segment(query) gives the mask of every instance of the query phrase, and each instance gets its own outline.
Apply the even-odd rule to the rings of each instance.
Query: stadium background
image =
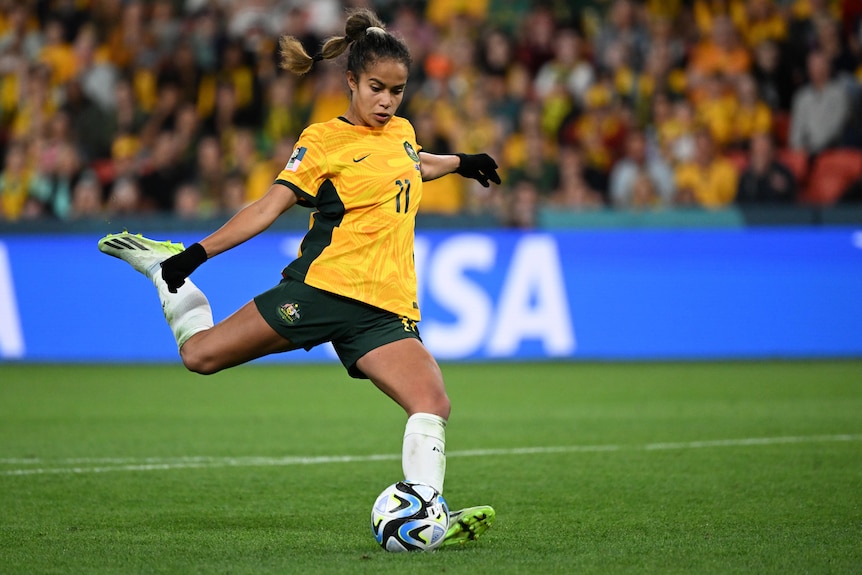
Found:
[[[187,242],[195,240],[268,188],[304,125],[342,113],[347,104],[341,63],[323,64],[305,78],[293,78],[277,70],[277,36],[297,34],[313,53],[321,39],[340,32],[344,7],[369,6],[409,42],[415,61],[402,113],[415,123],[420,143],[431,152],[489,152],[500,161],[504,185],[490,190],[452,175],[426,185],[417,246],[426,338],[434,352],[446,359],[830,357],[862,355],[860,236],[860,36],[859,7],[848,1],[507,2],[487,1],[368,2],[44,0],[0,3],[0,138],[0,358],[40,361],[172,361],[176,353],[150,294],[94,249],[98,236],[124,228]],[[270,233],[196,276],[214,303],[217,319],[272,283],[305,225],[307,213],[287,214]],[[809,90],[809,55],[824,54],[830,65],[830,86],[839,90],[846,106],[835,133],[819,148],[806,139],[800,95]],[[756,140],[766,134],[774,147],[769,174],[754,188],[742,186],[759,175]],[[153,345],[104,344],[105,333],[133,329]],[[323,350],[278,358],[288,361],[333,359]],[[645,146],[633,165],[632,141],[640,135]],[[792,176],[783,187],[773,185],[775,174]]]
[[[862,561],[861,305],[858,106],[859,22],[856,2],[812,0],[703,1],[495,0],[368,1],[410,43],[416,60],[403,113],[412,118],[427,149],[492,152],[499,160],[505,185],[487,190],[451,176],[432,184],[419,217],[416,250],[426,340],[442,362],[454,409],[447,432],[447,499],[453,508],[487,501],[498,511],[494,528],[475,544],[434,554],[384,554],[368,532],[368,510],[384,486],[400,478],[404,413],[372,386],[359,384],[337,366],[276,362],[333,361],[327,349],[287,354],[203,378],[183,368],[151,287],[121,262],[98,253],[96,240],[123,227],[160,238],[194,242],[269,184],[302,124],[344,111],[345,92],[338,62],[298,81],[277,74],[273,51],[278,33],[299,33],[313,50],[319,38],[337,31],[345,3],[328,0],[0,0],[0,571],[5,574],[60,573],[326,573],[337,574],[542,573],[859,574]],[[220,318],[273,282],[307,224],[308,212],[292,209],[268,232],[194,272]],[[816,109],[814,127],[836,126],[829,148],[812,153],[792,147],[793,102],[808,86],[807,54],[819,49],[831,63],[830,97],[846,105],[846,115]],[[745,172],[750,164],[762,165],[766,131],[785,166]],[[653,170],[626,162],[640,132]],[[560,71],[550,54],[559,41],[574,59]]]

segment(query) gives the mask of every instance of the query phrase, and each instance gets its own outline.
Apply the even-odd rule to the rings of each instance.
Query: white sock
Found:
[[[175,337],[178,349],[194,334],[212,328],[214,324],[211,307],[205,295],[190,279],[186,279],[184,284],[174,294],[169,291],[167,285],[158,273],[151,277],[157,288],[164,315]]]
[[[417,413],[410,416],[406,424],[403,442],[402,459],[403,472],[406,480],[424,483],[433,486],[438,492],[442,493],[446,466],[445,451],[445,432],[446,420],[434,414],[422,413]]]

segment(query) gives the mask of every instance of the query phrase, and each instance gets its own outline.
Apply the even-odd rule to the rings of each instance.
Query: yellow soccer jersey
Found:
[[[290,160],[274,182],[287,186],[299,196],[301,204],[315,209],[311,216],[309,229],[301,245],[298,258],[285,268],[284,274],[326,291],[357,300],[414,320],[420,320],[413,254],[415,217],[422,192],[420,164],[414,129],[407,120],[394,116],[382,129],[356,126],[341,118],[308,126],[301,135]]]

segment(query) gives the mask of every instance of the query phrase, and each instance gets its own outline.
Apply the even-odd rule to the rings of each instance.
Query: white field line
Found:
[[[73,458],[52,460],[36,458],[0,458],[0,466],[21,466],[16,469],[0,470],[0,476],[16,476],[50,474],[82,474],[127,471],[157,471],[181,469],[239,467],[266,467],[344,463],[360,463],[401,460],[401,454],[380,454],[376,455],[350,456],[267,457],[259,456],[225,457],[200,456],[156,458]],[[829,442],[862,442],[862,435],[841,434],[834,435],[767,437],[669,443],[653,443],[637,445],[598,445],[533,447],[451,451],[447,453],[447,458],[608,452],[629,450],[640,451],[657,451],[680,450],[726,447],[740,447]]]

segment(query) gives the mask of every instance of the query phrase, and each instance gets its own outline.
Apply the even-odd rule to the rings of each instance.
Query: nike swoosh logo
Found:
[[[363,156],[357,158],[353,158],[353,162],[357,163],[362,161],[371,155],[370,154],[370,153]]]

